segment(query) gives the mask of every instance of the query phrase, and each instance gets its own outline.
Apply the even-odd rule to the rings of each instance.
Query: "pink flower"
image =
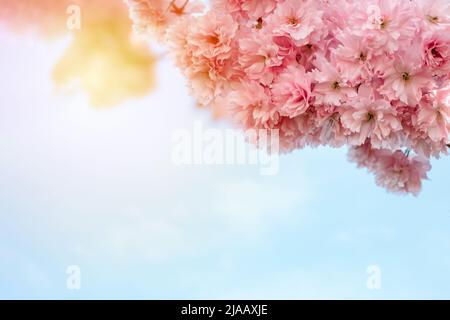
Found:
[[[271,99],[269,90],[265,88],[255,81],[248,81],[240,83],[242,84],[230,93],[229,100],[231,103],[230,112],[231,116],[244,126],[246,128],[272,128],[279,122],[279,113],[275,110],[271,104]]]
[[[285,57],[293,54],[296,52],[297,48],[295,44],[289,36],[283,35],[274,35],[272,38],[273,44],[277,45],[280,56]]]
[[[350,98],[357,96],[356,90],[350,87],[348,87],[341,75],[336,68],[327,61],[324,57],[320,55],[316,57],[315,66],[319,69],[313,72],[315,83],[313,94],[316,99],[316,103],[321,104],[327,104],[339,106]]]
[[[434,74],[440,75],[444,75],[449,73],[450,69],[450,28],[448,33],[434,33],[429,36],[424,40],[423,51],[423,60],[425,61],[425,65],[430,68]]]
[[[396,54],[395,59],[386,70],[385,75],[385,80],[384,84],[380,89],[380,93],[384,94],[391,99],[398,99],[404,103],[414,106],[419,102],[422,97],[424,91],[432,89],[433,85],[433,80],[431,79],[429,70],[423,67],[420,47],[418,45],[409,47],[407,52],[403,51]]]
[[[192,73],[190,77],[189,88],[192,95],[198,99],[198,103],[202,106],[207,106],[211,104],[214,100],[216,88],[215,83],[211,79],[207,71],[199,71]]]
[[[288,67],[285,72],[281,73],[275,81],[272,87],[272,94],[277,108],[282,116],[286,116],[292,118],[304,113],[308,109],[311,92],[311,83],[310,76],[306,74],[305,70],[301,67],[297,68],[292,67]]]
[[[239,78],[241,73],[238,63],[237,54],[237,44],[234,37],[237,31],[237,25],[231,17],[214,12],[209,12],[208,14],[190,19],[188,24],[186,19],[181,19],[179,23],[168,29],[167,34],[169,38],[168,42],[176,56],[177,63],[183,68],[185,74],[189,79],[189,86],[193,95],[198,99],[201,105],[210,105],[215,110],[213,103],[218,95],[222,95],[224,90]]]
[[[407,45],[409,41],[415,34],[415,28],[411,20],[415,18],[413,14],[413,7],[410,1],[374,0],[365,0],[354,6],[359,8],[359,13],[352,20],[353,26],[361,36],[367,36],[374,50],[386,51],[392,53],[398,50],[401,45]]]
[[[189,49],[189,44],[187,40],[188,33],[189,29],[190,19],[181,19],[178,23],[171,26],[166,30],[167,45],[170,50],[170,54],[174,59],[177,65],[180,69],[184,70],[190,67],[192,63],[193,55],[193,51]]]
[[[381,150],[373,148],[370,143],[367,142],[359,146],[355,146],[350,148],[348,154],[348,159],[351,161],[356,163],[358,168],[366,168],[370,171],[373,171],[376,165],[378,158],[379,153],[380,154]]]
[[[253,80],[259,80],[262,84],[269,85],[273,80],[274,74],[269,68],[280,66],[284,60],[279,54],[279,48],[272,40],[270,36],[260,32],[254,32],[247,38],[242,39],[239,43],[240,53],[239,62],[249,78]]]
[[[447,0],[419,0],[419,7],[420,13],[422,20],[426,25],[427,29],[437,29],[448,28],[450,25],[450,2]]]
[[[389,152],[382,152],[376,157],[378,158],[375,170],[377,184],[385,188],[389,191],[396,193],[410,193],[417,196],[421,190],[422,180],[428,179],[427,172],[432,168],[428,160],[420,157],[409,158],[403,151],[397,151],[392,154]]]
[[[229,16],[212,11],[205,15],[195,18],[191,23],[189,27],[190,31],[187,37],[187,41],[189,45],[195,47],[192,54],[196,57],[227,59],[231,56],[232,47],[238,27],[237,23]]]
[[[303,0],[299,1],[285,1],[282,5],[278,6],[270,20],[270,25],[276,35],[288,35],[295,41],[297,45],[305,45],[309,43],[309,37],[313,32],[321,27],[322,23],[322,19],[321,19],[323,12],[318,9],[317,2],[313,0]]]
[[[450,87],[440,90],[435,93],[436,99],[426,99],[421,103],[418,118],[418,123],[423,131],[425,131],[433,141],[448,143],[450,128]]]
[[[428,178],[427,173],[431,168],[429,161],[425,158],[417,156],[413,157],[410,156],[410,151],[403,152],[399,150],[393,151],[374,149],[367,143],[361,146],[353,148],[349,151],[349,159],[357,163],[359,168],[366,168],[375,175],[377,184],[385,188],[389,191],[395,193],[405,194],[409,193],[417,196],[421,190],[422,181]]]
[[[341,147],[347,143],[348,130],[341,125],[341,116],[337,109],[340,107],[327,106],[323,106],[316,109],[317,115],[316,120],[317,124],[316,125],[318,129],[316,133],[316,140],[320,142],[320,144],[324,145],[328,145],[334,147]]]
[[[334,50],[333,55],[334,61],[343,78],[352,82],[356,82],[369,79],[370,73],[370,61],[372,58],[372,51],[363,37],[352,34],[341,32],[335,37],[340,43],[338,47]]]
[[[396,116],[395,110],[388,101],[381,99],[376,99],[372,94],[369,88],[361,87],[359,97],[353,100],[353,106],[346,108],[342,115],[341,119],[342,125],[353,133],[349,143],[356,145],[362,145],[369,138],[372,146],[376,148],[382,148],[391,134],[402,129],[401,123]]]

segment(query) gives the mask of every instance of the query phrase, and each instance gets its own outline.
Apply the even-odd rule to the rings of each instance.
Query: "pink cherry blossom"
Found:
[[[411,156],[409,149],[405,152],[399,150],[392,152],[385,149],[373,149],[368,143],[364,145],[351,149],[349,153],[349,159],[357,163],[358,167],[365,168],[370,172],[374,174],[378,185],[381,186],[394,193],[405,194],[409,193],[417,196],[421,190],[423,180],[428,179],[427,172],[431,170],[431,165],[427,159],[419,156]]]
[[[428,160],[423,158],[417,157],[410,158],[403,152],[398,150],[392,154],[388,152],[383,152],[379,154],[375,170],[377,184],[394,193],[410,193],[417,196],[421,190],[422,184],[422,180],[427,179],[427,172],[432,168]]]
[[[418,7],[419,13],[421,20],[427,29],[437,29],[448,28],[450,25],[450,2],[447,0],[419,0],[418,3],[419,3]]]
[[[350,143],[358,146],[364,144],[368,138],[371,140],[371,146],[378,148],[382,148],[391,134],[402,129],[401,123],[397,117],[395,109],[391,105],[389,101],[371,96],[370,89],[364,88],[360,88],[360,93],[358,97],[354,99],[351,107],[346,107],[341,119],[343,126],[353,133],[349,141]]]
[[[310,105],[311,91],[311,83],[310,76],[306,74],[305,70],[301,67],[297,68],[290,66],[276,78],[275,82],[272,87],[272,94],[274,98],[275,104],[281,115],[293,118],[306,112]]]
[[[327,61],[324,57],[320,55],[316,57],[315,65],[317,68],[314,73],[315,84],[314,91],[317,104],[329,104],[337,106],[340,106],[342,102],[346,101],[350,98],[354,98],[357,94],[354,88],[347,86],[342,76],[334,66]]]
[[[435,97],[430,97],[422,102],[418,117],[418,123],[421,129],[429,135],[430,139],[436,142],[442,141],[447,142],[450,130],[450,88],[445,88],[434,93]]]
[[[322,23],[322,19],[321,19],[323,12],[319,9],[316,1],[312,0],[304,0],[300,1],[285,1],[282,5],[278,6],[274,13],[270,18],[269,23],[275,34],[282,35],[289,35],[297,45],[304,45],[309,43],[309,37]]]
[[[189,27],[192,31],[187,35],[187,41],[189,45],[195,47],[192,54],[196,57],[203,57],[209,59],[218,58],[222,60],[229,58],[232,51],[232,45],[239,25],[229,16],[212,11],[203,16],[197,17]]]
[[[411,105],[416,105],[422,97],[424,91],[428,91],[433,89],[433,80],[431,77],[430,70],[422,64],[421,49],[416,42],[416,46],[412,46],[406,51],[399,51],[395,56],[394,60],[390,62],[390,65],[387,69],[384,75],[385,79],[384,85],[380,88],[380,92],[391,99],[398,99],[404,103]]]
[[[260,32],[255,32],[250,37],[243,39],[239,42],[239,47],[241,54],[239,58],[239,61],[242,67],[249,78],[253,80],[258,80],[262,83],[268,85],[273,82],[274,74],[271,70],[271,68],[279,66],[283,63],[283,59],[279,52],[279,47],[268,38],[268,35]]]
[[[450,72],[450,27],[447,33],[435,32],[431,34],[424,39],[423,48],[423,59],[426,66],[430,68],[433,73],[437,75],[444,75]]]
[[[371,69],[372,51],[369,47],[367,41],[364,37],[348,33],[342,32],[335,37],[340,43],[333,53],[333,59],[335,64],[343,78],[354,83],[361,81],[368,80],[371,74]]]
[[[401,46],[408,43],[408,39],[414,36],[415,32],[415,27],[412,23],[416,17],[413,13],[413,4],[409,1],[376,0],[378,1],[363,0],[354,5],[355,14],[351,14],[356,18],[351,18],[353,24],[353,28],[359,28],[355,30],[356,34],[366,36],[371,43],[372,48],[377,51],[381,50],[385,50],[390,53],[397,51]]]
[[[231,114],[238,122],[243,124],[248,128],[272,128],[279,122],[279,113],[271,107],[270,101],[271,99],[268,90],[256,81],[248,81],[242,83],[237,89],[230,94],[229,99],[231,106]]]

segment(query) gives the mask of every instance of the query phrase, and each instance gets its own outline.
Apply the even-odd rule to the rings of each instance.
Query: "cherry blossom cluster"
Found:
[[[192,94],[200,104],[211,108],[214,112],[230,116],[244,129],[279,129],[281,148],[286,151],[312,146],[349,147],[350,159],[374,173],[377,183],[393,192],[418,194],[431,166],[430,159],[447,153],[450,124],[450,0],[211,0],[209,8],[204,8],[199,1],[179,0],[127,0],[135,27],[141,31],[151,31],[167,44],[178,66],[187,78]]]

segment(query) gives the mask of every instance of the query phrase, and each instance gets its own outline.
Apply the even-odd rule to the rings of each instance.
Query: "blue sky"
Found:
[[[353,298],[358,299],[405,298],[450,298],[450,252],[449,157],[433,162],[433,169],[421,195],[417,198],[389,194],[376,186],[371,176],[347,161],[345,151],[325,148],[301,150],[281,157],[279,175],[261,176],[256,166],[174,166],[171,161],[171,132],[181,128],[190,129],[195,121],[201,121],[208,129],[227,125],[212,120],[207,111],[197,109],[187,92],[184,80],[169,61],[163,60],[158,67],[158,89],[146,98],[131,101],[112,109],[92,109],[83,95],[56,93],[49,77],[53,64],[63,51],[67,39],[54,43],[42,43],[30,36],[18,37],[0,33],[2,79],[0,97],[0,298],[12,298],[239,299]],[[68,290],[66,269],[69,265],[78,265],[81,271],[81,290]],[[369,265],[378,265],[381,271],[381,290],[369,290],[366,285]]]

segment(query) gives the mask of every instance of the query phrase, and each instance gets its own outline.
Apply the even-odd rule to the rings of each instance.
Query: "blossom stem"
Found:
[[[181,15],[186,7],[190,0],[185,0],[185,2],[180,7],[176,5],[176,0],[172,0],[169,5],[166,11],[167,12],[171,10],[175,13]]]
[[[411,148],[410,150],[409,148],[405,150],[405,154],[407,158],[408,157],[410,156]]]

